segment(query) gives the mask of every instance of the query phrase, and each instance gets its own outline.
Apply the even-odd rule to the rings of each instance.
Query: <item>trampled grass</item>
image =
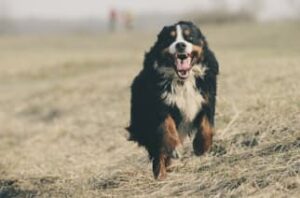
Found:
[[[300,25],[295,23],[280,24],[257,24],[209,25],[201,27],[220,63],[220,69],[215,139],[212,151],[204,156],[198,158],[192,154],[189,139],[184,145],[182,158],[175,163],[173,172],[169,173],[166,181],[155,181],[152,177],[151,166],[143,149],[126,140],[127,136],[124,127],[128,125],[129,115],[130,83],[142,66],[144,52],[149,49],[156,37],[156,33],[129,33],[89,35],[7,36],[0,37],[0,159],[0,197],[177,197],[297,197],[300,193],[300,79]]]

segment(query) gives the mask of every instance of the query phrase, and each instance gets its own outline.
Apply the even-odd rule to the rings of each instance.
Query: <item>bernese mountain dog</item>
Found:
[[[179,158],[177,147],[182,144],[185,136],[193,136],[193,147],[194,153],[198,156],[209,150],[212,144],[217,85],[218,63],[205,38],[201,31],[191,22],[181,21],[173,25],[164,27],[158,35],[157,40],[148,53],[145,54],[144,65],[141,71],[135,78],[131,87],[131,118],[129,127],[127,129],[130,134],[129,140],[136,141],[140,146],[144,146],[148,152],[152,165],[154,177],[157,179],[162,179],[166,176],[166,172],[171,163],[171,158]]]

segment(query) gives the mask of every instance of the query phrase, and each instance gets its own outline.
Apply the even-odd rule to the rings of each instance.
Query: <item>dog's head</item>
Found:
[[[189,22],[179,22],[171,26],[165,26],[159,34],[157,40],[155,44],[150,51],[146,56],[145,65],[150,65],[158,70],[163,71],[173,72],[179,79],[184,80],[188,78],[192,74],[193,66],[200,64],[203,60],[203,52],[205,49],[207,44],[205,38],[201,32],[193,23]]]

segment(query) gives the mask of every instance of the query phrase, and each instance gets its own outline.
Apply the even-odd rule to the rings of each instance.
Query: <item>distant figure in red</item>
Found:
[[[114,32],[116,30],[117,16],[117,12],[116,10],[112,8],[110,11],[109,16],[109,27],[110,31]]]

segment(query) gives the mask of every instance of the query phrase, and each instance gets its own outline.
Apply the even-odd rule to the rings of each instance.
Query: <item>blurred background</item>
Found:
[[[300,191],[300,80],[300,0],[122,0],[0,0],[0,198],[17,197],[203,197],[299,197]],[[145,52],[149,50],[164,25],[173,24],[179,20],[192,20],[205,35],[220,64],[214,144],[211,152],[199,158],[193,155],[190,138],[183,147],[182,158],[176,161],[173,171],[164,182],[153,181],[151,166],[144,150],[133,143],[127,141],[127,133],[124,128],[128,126],[130,110],[130,86],[133,79],[141,69]]]
[[[30,0],[23,1],[13,0],[0,0],[0,33],[38,33],[61,32],[85,32],[106,31],[109,29],[114,29],[118,30],[131,29],[141,30],[159,28],[165,24],[171,23],[176,20],[186,18],[192,19],[204,23],[221,23],[237,21],[252,21],[265,22],[283,20],[298,20],[300,16],[300,0],[279,0],[275,1],[269,0],[190,0],[183,3],[179,0],[166,0],[162,1],[156,0],[151,1],[139,0],[130,0],[126,1],[118,0],[108,1],[94,0],[82,1],[78,0],[74,1],[70,0],[54,0],[50,1]]]

